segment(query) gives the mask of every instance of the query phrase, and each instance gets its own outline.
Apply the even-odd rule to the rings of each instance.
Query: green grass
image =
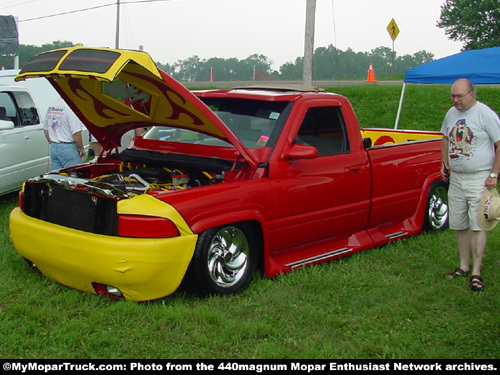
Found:
[[[32,271],[15,251],[8,237],[8,214],[18,201],[15,193],[0,197],[0,337],[0,358],[110,358],[281,359],[348,359],[353,358],[382,359],[452,358],[457,359],[500,358],[500,277],[498,272],[500,255],[500,225],[490,233],[482,271],[486,286],[485,292],[474,293],[468,289],[467,279],[448,280],[444,275],[458,265],[458,252],[454,233],[450,231],[416,236],[321,265],[304,269],[272,279],[257,275],[249,289],[237,296],[200,299],[179,293],[161,300],[144,303],[116,301],[66,288]],[[364,126],[380,126],[392,116],[399,99],[400,87],[375,86],[335,87],[350,96]],[[427,122],[437,130],[449,104],[447,97],[450,89],[432,88],[438,92],[432,95],[415,87],[415,103],[430,111],[443,100],[443,109]],[[408,118],[423,123],[415,114],[421,112],[408,108],[415,113]]]
[[[402,89],[402,85],[388,85],[369,84],[360,86],[342,86],[328,87],[327,89],[345,96],[351,101],[358,118],[361,127],[394,127]],[[439,131],[445,114],[451,106],[450,93],[450,85],[421,85],[407,84],[399,125],[400,129],[418,129]],[[488,105],[498,113],[500,109],[500,88],[479,86],[477,90],[477,99]]]

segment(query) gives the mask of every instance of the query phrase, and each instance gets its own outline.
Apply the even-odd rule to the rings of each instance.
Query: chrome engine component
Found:
[[[66,190],[79,189],[84,189],[107,197],[118,198],[126,198],[132,195],[144,194],[149,191],[175,191],[224,181],[223,180],[223,175],[216,175],[205,172],[190,172],[149,167],[140,167],[142,168],[130,169],[100,176],[95,178],[89,179],[70,175],[58,174],[49,174],[32,179],[32,182],[53,184],[63,186]]]

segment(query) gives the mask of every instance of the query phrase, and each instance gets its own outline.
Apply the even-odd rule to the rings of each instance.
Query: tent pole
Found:
[[[399,121],[403,103],[404,97],[405,92],[406,84],[404,81],[403,84],[400,100],[396,118],[394,129],[397,129],[398,127]]]

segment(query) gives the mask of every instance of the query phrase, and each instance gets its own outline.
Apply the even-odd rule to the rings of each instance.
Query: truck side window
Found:
[[[20,120],[20,124],[24,126],[27,125],[32,125],[39,124],[40,122],[39,114],[31,97],[27,92],[13,92],[19,109]]]
[[[22,92],[0,92],[0,116],[2,120],[12,121],[16,127],[19,126],[33,125],[40,124],[39,114],[31,97],[28,93]]]
[[[349,146],[344,121],[339,107],[329,106],[331,107],[314,107],[309,109],[306,114],[300,128],[297,136],[295,142],[301,144],[308,145],[318,148],[318,156],[325,156],[349,152]]]
[[[17,115],[16,105],[14,104],[13,99],[7,92],[0,92],[0,112],[1,120],[12,121],[16,125],[18,124]]]

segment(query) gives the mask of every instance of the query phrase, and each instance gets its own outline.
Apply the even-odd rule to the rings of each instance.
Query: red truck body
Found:
[[[447,220],[446,187],[440,176],[440,134],[431,132],[361,129],[350,103],[345,97],[317,89],[299,87],[256,87],[188,92],[164,73],[155,71],[155,88],[166,82],[168,88],[159,92],[175,92],[182,100],[175,101],[186,108],[189,102],[202,114],[179,124],[173,120],[123,121],[104,126],[108,112],[101,110],[98,116],[88,108],[98,108],[96,97],[111,108],[108,97],[96,95],[90,100],[72,87],[85,85],[97,73],[58,74],[59,79],[51,81],[99,140],[108,146],[97,162],[58,171],[27,181],[20,196],[20,208],[11,213],[11,236],[18,252],[43,273],[59,282],[81,290],[133,300],[160,298],[175,291],[182,282],[201,295],[238,293],[246,288],[260,263],[269,278],[301,267],[334,259],[416,234],[425,229],[442,230]],[[128,149],[119,154],[111,151],[125,130],[154,125],[144,137],[136,137]],[[149,92],[147,86],[130,78],[132,74],[125,67],[116,74],[123,81],[132,82],[142,93]],[[152,90],[146,110],[139,111],[153,117],[160,109],[154,108],[156,93]],[[204,125],[204,115],[216,126],[211,130]],[[43,74],[53,80],[55,72]],[[124,104],[122,96],[113,105]]]
[[[436,139],[377,146],[365,150],[357,118],[347,98],[327,92],[297,92],[293,94],[294,107],[264,170],[255,170],[255,174],[243,183],[237,181],[221,186],[218,192],[211,188],[210,201],[206,200],[205,191],[200,189],[186,192],[190,197],[180,195],[165,197],[166,201],[176,207],[195,232],[199,233],[212,227],[234,222],[251,220],[256,221],[263,232],[266,276],[272,277],[303,265],[328,260],[384,244],[390,241],[414,235],[422,231],[429,190],[433,182],[440,180],[440,134],[435,134]],[[339,107],[346,126],[350,152],[322,157],[289,159],[283,156],[290,147],[308,110],[317,106],[331,106]],[[275,100],[282,94],[271,90],[254,91],[238,90],[221,90],[203,93],[204,97],[225,95],[241,98],[249,97],[255,100],[260,95]]]

